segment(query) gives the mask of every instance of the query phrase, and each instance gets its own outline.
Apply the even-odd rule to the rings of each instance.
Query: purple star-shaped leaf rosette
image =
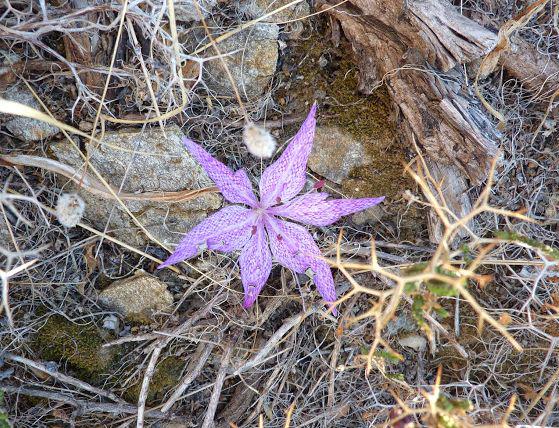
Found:
[[[196,256],[200,250],[205,248],[225,252],[241,250],[239,260],[241,275],[245,296],[243,306],[247,308],[253,305],[270,275],[273,259],[283,266],[297,273],[310,272],[318,291],[328,304],[337,300],[333,277],[329,266],[322,258],[319,248],[306,228],[287,219],[311,226],[327,226],[345,216],[379,204],[385,197],[354,199],[328,199],[329,194],[315,190],[297,196],[306,183],[306,166],[312,147],[316,123],[316,103],[298,132],[279,158],[263,171],[259,186],[260,200],[254,195],[250,181],[244,170],[233,171],[213,157],[199,145],[185,138],[184,143],[193,157],[201,164],[227,201],[238,205],[229,205],[213,214],[186,233],[174,252],[159,268],[165,267]]]

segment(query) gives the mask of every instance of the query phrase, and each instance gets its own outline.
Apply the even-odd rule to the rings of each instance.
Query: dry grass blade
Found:
[[[65,383],[75,386],[83,390],[90,392],[94,394],[108,398],[119,404],[127,404],[126,402],[111,392],[95,387],[85,382],[62,373],[30,359],[9,353],[2,356],[10,361],[23,364],[33,369],[38,370],[59,381]]]
[[[13,268],[7,272],[1,269],[0,270],[0,277],[2,288],[2,304],[1,309],[6,312],[6,317],[10,326],[13,326],[12,314],[9,303],[9,279],[15,276],[21,272],[27,269],[37,262],[37,260],[32,260],[27,262]]]
[[[187,190],[172,192],[147,192],[137,193],[119,192],[117,188],[111,186],[113,192],[109,192],[103,184],[93,176],[86,172],[81,173],[71,166],[48,158],[36,156],[22,155],[16,155],[12,156],[0,156],[0,160],[9,165],[27,166],[39,168],[65,176],[76,183],[80,183],[85,190],[102,197],[109,199],[114,199],[113,193],[117,193],[122,200],[145,201],[172,202],[185,202],[209,193],[218,193],[217,187],[210,187],[194,190]]]
[[[187,374],[183,377],[173,393],[161,408],[162,413],[168,412],[173,405],[179,400],[181,396],[188,387],[198,376],[202,370],[214,348],[213,344],[200,343],[199,348],[192,358],[192,361],[187,370]]]
[[[204,419],[201,426],[203,428],[210,428],[214,426],[214,417],[218,406],[222,388],[227,374],[229,362],[234,348],[235,341],[233,338],[227,345],[221,359],[221,363],[216,378]]]

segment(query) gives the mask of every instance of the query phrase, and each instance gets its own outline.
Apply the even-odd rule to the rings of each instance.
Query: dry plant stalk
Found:
[[[421,154],[405,168],[417,183],[425,198],[425,202],[416,201],[425,205],[436,213],[444,227],[443,237],[431,257],[429,262],[413,273],[396,271],[389,267],[383,267],[379,264],[374,241],[371,245],[371,261],[367,264],[343,261],[341,257],[341,232],[338,242],[336,260],[328,260],[331,265],[339,269],[350,282],[352,289],[335,303],[338,305],[361,293],[368,295],[376,300],[369,310],[348,320],[348,325],[373,316],[375,322],[374,338],[367,356],[366,373],[369,374],[373,368],[382,369],[375,354],[381,346],[394,355],[398,356],[381,336],[383,330],[394,315],[400,303],[405,296],[406,287],[412,284],[424,284],[435,281],[450,286],[455,292],[466,300],[478,315],[480,331],[486,322],[500,333],[518,351],[523,351],[522,347],[504,325],[490,315],[477,301],[467,287],[469,281],[481,282],[485,279],[476,272],[492,249],[498,244],[507,241],[496,239],[486,245],[488,241],[474,234],[468,226],[471,220],[483,213],[489,213],[510,218],[514,218],[529,222],[534,221],[521,214],[493,207],[489,204],[489,199],[493,176],[497,159],[493,161],[490,174],[485,187],[470,212],[460,219],[447,208],[441,189],[442,183],[437,182],[430,174],[423,157]],[[362,272],[369,271],[382,277],[394,286],[390,289],[381,291],[359,284],[351,274],[351,270]],[[472,261],[456,260],[462,253],[451,249],[450,244],[457,235],[463,229],[472,237],[468,246],[472,251],[477,249],[477,255]],[[425,328],[427,335],[431,335],[430,329]]]

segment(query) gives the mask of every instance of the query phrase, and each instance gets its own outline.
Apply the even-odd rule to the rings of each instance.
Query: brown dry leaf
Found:
[[[185,86],[190,89],[193,87],[199,77],[200,69],[199,63],[195,61],[186,61],[184,65],[181,67],[183,80],[185,81]]]
[[[84,249],[84,255],[86,263],[87,269],[86,278],[88,278],[94,271],[98,266],[98,262],[93,253],[95,246],[96,248],[96,244],[95,242],[91,242],[91,243],[85,246]]]
[[[342,318],[338,325],[336,329],[335,336],[337,338],[338,338],[342,337],[346,326],[346,318]]]
[[[490,274],[487,274],[483,275],[479,275],[475,277],[476,282],[477,282],[479,287],[483,290],[487,285],[493,281],[494,277],[494,276]]]

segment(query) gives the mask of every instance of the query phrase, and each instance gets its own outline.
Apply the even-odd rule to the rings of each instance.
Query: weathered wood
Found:
[[[490,50],[495,40],[494,34],[459,14],[450,3],[436,0],[410,1],[407,9],[402,1],[352,0],[350,6],[344,10],[336,8],[329,11],[339,20],[345,35],[352,43],[361,72],[360,89],[368,93],[382,80],[387,84],[390,94],[402,113],[408,139],[414,136],[429,156],[457,168],[476,186],[485,180],[492,158],[496,155],[495,134],[490,123],[473,97],[468,95],[459,83],[441,74],[461,64],[480,58]]]
[[[99,38],[99,33],[95,29],[88,32],[73,32],[64,34],[63,39],[66,53],[66,57],[70,62],[79,64],[88,67],[92,67],[95,65],[96,43],[94,40]],[[101,93],[102,86],[104,81],[101,74],[94,71],[87,71],[82,73],[83,82],[88,88],[94,92]],[[72,0],[70,3],[76,10],[83,9],[89,5],[87,0]],[[95,14],[89,14],[88,17],[92,22],[96,21]]]
[[[542,102],[546,108],[550,98],[555,91],[559,90],[559,63],[550,56],[540,54],[534,46],[519,37],[514,37],[511,41],[511,49],[502,53],[500,60],[500,64],[504,67],[511,76],[519,80],[528,90],[532,92],[537,100]]]
[[[497,151],[495,141],[498,135],[472,90],[465,85],[457,66],[481,58],[491,50],[496,40],[495,34],[462,15],[448,2],[436,0],[351,0],[351,2],[327,11],[340,22],[343,32],[352,44],[360,72],[360,90],[367,93],[375,89],[381,81],[385,83],[393,100],[401,114],[400,130],[402,143],[411,145],[414,139],[424,151],[429,165],[436,165],[437,178],[447,178],[444,195],[450,208],[459,216],[470,206],[466,193],[470,185],[479,185],[486,179],[491,162]],[[432,223],[431,237],[435,242],[440,236],[440,227]]]

